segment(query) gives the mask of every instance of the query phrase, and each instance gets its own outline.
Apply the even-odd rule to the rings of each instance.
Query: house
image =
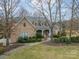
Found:
[[[23,16],[25,17],[20,18],[22,19],[18,18],[20,19],[16,18],[12,21],[10,21],[12,31],[11,32],[10,39],[10,43],[16,42],[20,36],[24,36],[25,35],[29,37],[35,36],[37,32],[38,33],[42,35],[45,37],[49,37],[51,35],[51,31],[50,27],[49,27],[47,22],[44,18],[34,17],[27,17]],[[55,25],[54,28],[54,32],[52,33],[56,34],[57,34],[57,33],[59,30],[59,26]]]
[[[36,28],[35,27],[30,21],[25,18],[27,17],[24,17],[18,21],[12,28],[11,36],[10,37],[10,41],[11,43],[16,42],[19,36],[26,35],[29,37],[31,36],[35,36],[36,32]]]

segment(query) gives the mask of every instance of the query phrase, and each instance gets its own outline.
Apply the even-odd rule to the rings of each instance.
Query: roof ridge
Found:
[[[25,16],[21,18],[12,29],[16,27],[21,21],[25,19],[25,20],[29,22],[32,26],[33,27],[36,29],[36,27],[28,20],[27,19]]]

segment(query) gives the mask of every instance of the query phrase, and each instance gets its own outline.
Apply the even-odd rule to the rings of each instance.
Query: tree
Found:
[[[61,10],[61,0],[56,0],[56,14],[55,12],[56,16],[55,14],[55,20],[58,20],[56,19],[57,17],[59,21],[58,21],[60,26],[59,29],[59,35],[63,34],[62,33],[62,21],[61,17],[62,19]]]
[[[79,1],[77,0],[72,0],[72,5],[71,10],[71,14],[70,27],[70,39],[72,35],[73,26],[75,26],[74,23],[74,21],[72,20],[79,19],[78,17],[79,17],[78,13],[79,15],[79,10],[78,12],[79,9],[78,4],[79,6]]]
[[[6,28],[4,29],[5,33],[4,31],[4,36],[5,36],[7,40],[6,39],[6,44],[8,47],[9,43],[9,40],[10,36],[12,29],[11,31],[11,26],[10,22],[12,19],[13,15],[15,12],[20,1],[21,0],[0,0],[0,4],[1,10],[0,11],[1,11],[5,21],[4,24],[5,22]]]
[[[29,1],[32,3],[28,5],[34,8],[40,12],[46,20],[50,28],[51,32],[51,39],[53,39],[53,28],[55,23],[54,22],[55,20],[53,16],[56,14],[52,14],[56,11],[54,11],[56,3],[56,0],[31,0],[33,1]],[[60,17],[59,15],[61,21],[61,8],[60,10],[61,7],[60,0],[57,0],[59,7],[58,5],[59,9],[59,13]]]
[[[28,15],[30,14],[28,10],[23,7],[20,7],[19,10],[18,17],[22,18],[22,17],[26,16],[30,16]]]

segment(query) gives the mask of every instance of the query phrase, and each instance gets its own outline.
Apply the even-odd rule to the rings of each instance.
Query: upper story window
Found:
[[[37,26],[37,23],[35,23],[35,26]]]
[[[26,27],[26,23],[24,23],[23,26]]]
[[[41,23],[38,23],[39,26],[41,26]]]

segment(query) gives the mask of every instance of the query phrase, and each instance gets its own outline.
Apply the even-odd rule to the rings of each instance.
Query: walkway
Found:
[[[19,50],[27,47],[28,48],[32,46],[36,45],[49,41],[49,40],[40,42],[32,43],[27,43],[23,46],[17,48],[8,52],[4,53],[4,55],[2,55],[1,54],[0,59],[6,59],[6,56],[10,56],[8,55],[11,54],[13,52],[15,52]]]

